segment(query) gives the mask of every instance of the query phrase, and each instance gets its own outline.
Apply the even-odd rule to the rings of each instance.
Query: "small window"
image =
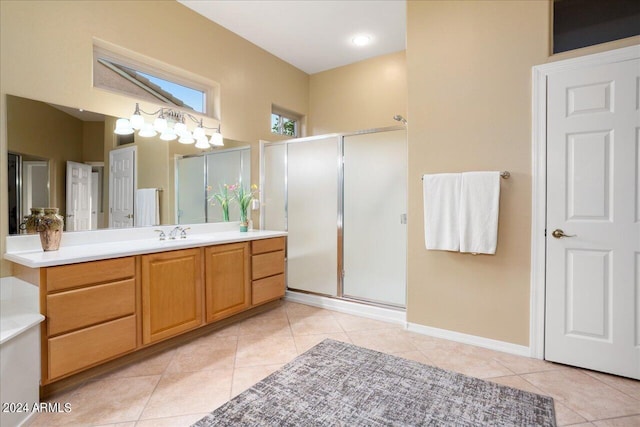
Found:
[[[294,137],[300,137],[300,116],[286,111],[277,109],[272,107],[271,124],[271,132],[275,134]]]
[[[166,64],[161,65],[154,61],[150,63],[142,62],[109,50],[101,46],[94,45],[94,61],[93,80],[94,86],[118,92],[139,99],[163,104],[183,110],[218,118],[217,112],[219,88],[215,81],[210,84],[206,80],[185,71],[181,72]]]

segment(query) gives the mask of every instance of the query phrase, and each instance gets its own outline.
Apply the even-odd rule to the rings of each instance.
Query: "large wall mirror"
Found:
[[[192,145],[163,141],[156,137],[143,139],[137,135],[119,136],[113,133],[117,118],[98,113],[7,95],[8,178],[9,190],[9,234],[20,234],[20,224],[33,207],[57,207],[65,219],[65,231],[159,225],[186,224],[223,221],[221,209],[209,201],[212,195],[225,185],[250,184],[250,148],[248,143],[224,139],[224,147],[201,150]],[[240,218],[237,210],[231,209],[228,216],[232,222]]]

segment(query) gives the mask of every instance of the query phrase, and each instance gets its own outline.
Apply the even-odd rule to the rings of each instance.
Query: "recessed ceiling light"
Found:
[[[352,43],[357,46],[363,46],[368,45],[371,41],[371,37],[367,35],[357,35],[352,39]]]

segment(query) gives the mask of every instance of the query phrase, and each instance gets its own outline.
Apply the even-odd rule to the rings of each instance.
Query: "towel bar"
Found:
[[[501,171],[500,174],[501,178],[505,179],[509,179],[510,177],[510,172],[508,171]],[[421,177],[421,181],[422,180],[425,178]]]

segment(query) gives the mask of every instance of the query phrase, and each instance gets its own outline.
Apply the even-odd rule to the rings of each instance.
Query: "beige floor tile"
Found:
[[[559,370],[521,375],[523,378],[568,407],[590,421],[639,414],[640,406],[637,400],[598,380],[577,369],[563,369]]]
[[[544,395],[545,393],[541,390],[525,380],[519,376],[514,375],[507,376],[490,378],[486,379],[491,382],[522,390],[533,393]]]
[[[291,331],[288,318],[283,310],[275,313],[269,312],[258,315],[245,320],[238,324],[238,336],[255,335],[291,335]]]
[[[489,378],[507,376],[513,375],[515,373],[494,359],[495,352],[478,347],[457,343],[440,343],[428,350],[420,349],[436,366],[478,378]]]
[[[347,335],[347,334],[343,332],[337,333],[323,334],[305,335],[298,335],[294,336],[295,345],[299,355],[305,352],[321,342],[326,339],[331,339],[348,343],[351,343],[351,341]]]
[[[135,425],[135,427],[185,427],[189,426],[193,424],[208,414],[209,413],[199,413],[197,414],[193,414],[174,417],[160,418],[145,420],[138,421]]]
[[[290,324],[293,335],[308,335],[332,333],[344,333],[343,329],[334,317],[330,315],[315,315],[311,316],[290,317]]]
[[[583,372],[599,380],[640,401],[640,381],[638,380],[593,371],[583,370]]]
[[[236,368],[234,371],[231,396],[234,397],[241,393],[274,372],[281,368],[284,364],[278,364],[274,365],[255,366],[240,368]]]
[[[559,369],[563,369],[563,365],[559,365],[554,363],[538,359],[499,352],[495,353],[494,358],[503,365],[515,373],[520,374],[538,372]]]
[[[161,376],[154,376],[104,379],[90,382],[79,389],[68,399],[71,406],[71,411],[67,413],[43,414],[35,420],[34,426],[103,425],[137,420],[159,381]]]
[[[610,419],[606,420],[594,421],[593,425],[594,424],[599,427],[635,427],[640,426],[640,415],[635,415],[635,416]]]
[[[348,336],[355,345],[390,354],[395,353],[415,351],[418,349],[415,346],[402,330],[394,329],[380,329],[376,330],[360,331],[347,332]]]
[[[310,316],[325,315],[332,316],[332,312],[328,310],[321,308],[303,304],[288,302],[286,302],[284,306],[286,312],[289,317],[303,317]]]
[[[385,329],[402,329],[402,326],[397,324],[356,316],[338,312],[334,312],[333,315],[346,332]]]
[[[581,416],[574,411],[570,409],[565,405],[554,399],[554,404],[556,416],[557,426],[563,426],[572,425],[586,422],[585,418]]]
[[[95,427],[134,427],[136,426],[136,422],[134,421],[132,421],[130,422],[121,423],[109,424],[95,425]]]
[[[421,352],[417,350],[413,351],[409,351],[405,352],[393,353],[394,356],[400,357],[406,359],[411,360],[427,365],[432,365],[432,362]]]
[[[160,375],[164,372],[176,353],[176,349],[170,349],[154,355],[140,361],[132,363],[100,377],[97,379],[110,378],[119,378],[154,375]]]
[[[212,346],[201,345],[180,350],[173,359],[166,370],[167,373],[184,372],[191,372],[207,370],[232,370],[234,367],[236,352],[235,346],[231,348],[219,348]]]
[[[150,398],[140,417],[141,420],[147,419],[173,417],[177,416],[210,412],[230,399],[233,370],[211,370],[206,371],[179,373],[165,373],[162,377]]]
[[[237,367],[242,367],[280,364],[287,363],[297,356],[294,340],[292,336],[284,336],[274,335],[270,336],[258,335],[239,336],[235,365]]]

